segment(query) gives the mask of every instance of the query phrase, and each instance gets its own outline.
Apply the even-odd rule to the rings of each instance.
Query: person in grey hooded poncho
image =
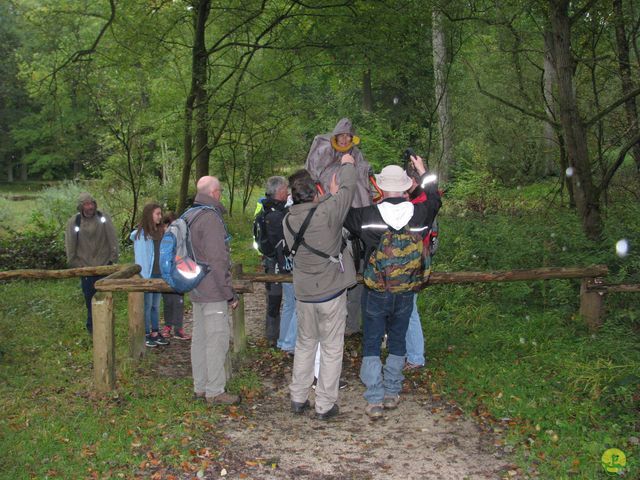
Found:
[[[357,187],[351,207],[360,207],[372,205],[372,195],[369,178],[372,173],[371,167],[357,146],[360,142],[360,138],[356,136],[351,121],[347,118],[342,118],[337,123],[331,134],[319,135],[315,137],[306,159],[305,168],[311,175],[321,194],[328,193],[331,179],[340,169],[340,162],[343,155],[348,153],[354,158],[355,162]]]

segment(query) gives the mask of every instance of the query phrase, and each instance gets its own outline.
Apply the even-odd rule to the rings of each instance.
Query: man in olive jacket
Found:
[[[353,157],[346,153],[341,160],[341,166],[330,186],[331,194],[321,198],[315,188],[315,183],[307,171],[303,170],[296,173],[289,179],[294,203],[283,221],[285,240],[291,251],[295,245],[295,239],[306,219],[310,218],[303,236],[304,242],[299,243],[294,256],[293,282],[296,296],[296,308],[298,316],[298,328],[292,377],[290,388],[292,412],[301,413],[309,407],[308,397],[314,376],[314,363],[316,351],[319,343],[321,352],[320,368],[317,381],[315,409],[318,419],[326,420],[338,414],[339,409],[337,403],[342,362],[346,316],[346,290],[356,284],[355,269],[350,250],[343,248],[342,225],[352,203],[356,184],[356,174]]]
[[[70,268],[100,266],[118,263],[118,243],[114,226],[110,217],[97,209],[97,202],[89,193],[83,192],[78,196],[77,208],[78,212],[68,219],[65,234],[65,247],[68,264]],[[87,310],[86,328],[91,335],[92,332],[92,299],[96,292],[94,283],[105,276],[83,276],[80,280]]]
[[[212,176],[204,176],[197,182],[197,194],[194,201],[193,209],[186,212],[185,216],[190,228],[191,241],[196,259],[207,264],[210,270],[190,295],[193,306],[193,323],[191,355],[195,397],[205,399],[210,405],[223,404],[234,404],[240,401],[239,396],[225,392],[226,376],[224,365],[229,347],[230,331],[228,307],[237,308],[238,301],[232,286],[229,244],[230,239],[222,216],[226,211],[220,201],[223,189],[218,179]]]

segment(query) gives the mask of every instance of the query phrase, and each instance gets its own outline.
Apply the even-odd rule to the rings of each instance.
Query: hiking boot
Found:
[[[206,396],[205,392],[194,392],[193,397],[194,400],[199,401],[206,401]]]
[[[185,333],[184,328],[178,328],[174,333],[173,338],[181,340],[191,340],[191,336]]]
[[[226,392],[223,392],[218,395],[214,397],[207,397],[206,400],[207,404],[212,405],[234,405],[240,403],[240,395],[231,394]]]
[[[169,340],[165,338],[161,335],[158,334],[155,336],[152,335],[151,338],[157,345],[162,346],[169,345]]]
[[[149,335],[147,335],[145,341],[145,346],[150,348],[154,348],[158,346],[156,339],[155,339]]]
[[[161,331],[161,333],[160,333],[163,338],[170,338],[171,336],[171,327],[169,326],[164,326]]]
[[[307,400],[303,403],[292,401],[291,402],[291,412],[295,414],[302,414],[310,405],[309,400]]]
[[[338,415],[339,411],[339,408],[337,404],[334,404],[327,412],[321,413],[316,412],[316,418],[319,420],[328,420]]]
[[[395,395],[393,396],[385,396],[383,401],[383,405],[384,409],[396,409],[400,401],[400,397],[399,395]]]
[[[365,408],[365,412],[368,417],[372,419],[378,419],[382,417],[383,415],[383,404],[374,404],[368,403],[366,407]]]

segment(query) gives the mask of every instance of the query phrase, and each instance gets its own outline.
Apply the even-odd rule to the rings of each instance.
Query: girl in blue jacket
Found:
[[[141,219],[137,228],[131,233],[130,238],[134,244],[135,263],[141,266],[141,276],[146,279],[153,278],[161,278],[159,263],[160,244],[164,231],[162,223],[162,211],[161,206],[155,203],[149,203],[144,206]],[[146,340],[145,345],[150,348],[169,344],[168,340],[159,335],[159,311],[161,296],[161,292],[144,292],[144,308]]]

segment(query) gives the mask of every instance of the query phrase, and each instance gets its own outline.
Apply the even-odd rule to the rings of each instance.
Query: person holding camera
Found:
[[[384,409],[396,408],[400,400],[406,351],[406,333],[414,302],[415,292],[425,287],[430,270],[429,246],[425,244],[441,203],[435,182],[429,184],[422,158],[412,155],[410,159],[417,172],[421,175],[419,183],[426,188],[426,201],[413,204],[406,199],[406,192],[412,187],[412,181],[402,167],[396,165],[386,166],[376,178],[377,183],[383,194],[382,202],[372,206],[350,209],[344,224],[347,229],[362,240],[365,246],[364,292],[362,297],[363,327],[363,358],[359,376],[367,388],[364,395],[366,402],[365,412],[372,420],[382,417]],[[384,366],[381,360],[381,343],[386,333],[388,354]]]

